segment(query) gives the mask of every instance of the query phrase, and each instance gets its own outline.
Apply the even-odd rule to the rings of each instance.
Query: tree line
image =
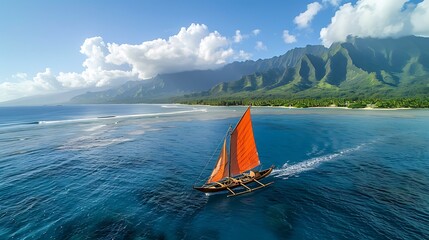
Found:
[[[179,102],[184,104],[199,105],[206,105],[227,106],[242,105],[265,106],[278,106],[302,108],[313,107],[337,107],[360,108],[370,107],[375,108],[429,108],[429,97],[422,97],[420,98],[403,98],[381,99],[376,98],[366,99],[329,98],[315,99],[316,98],[293,99],[285,99],[279,98],[273,99],[251,98],[236,99],[232,98],[209,98],[180,100]]]

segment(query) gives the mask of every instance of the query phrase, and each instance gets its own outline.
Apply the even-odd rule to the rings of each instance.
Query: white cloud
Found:
[[[27,79],[28,77],[27,73],[17,73],[13,75],[12,74],[12,78],[17,79]]]
[[[240,50],[238,55],[233,58],[236,60],[249,60],[252,56],[252,54],[244,51],[242,50]]]
[[[253,31],[252,29],[252,34],[255,36],[259,35],[261,31],[260,29],[254,29]]]
[[[245,39],[250,37],[254,37],[260,34],[261,30],[259,29],[254,29],[248,34],[242,34],[240,30],[236,30],[235,35],[234,34],[233,39],[234,43],[239,43],[243,41]]]
[[[375,0],[360,0],[354,5],[348,3],[341,6],[332,19],[330,24],[326,27],[321,29],[320,36],[324,45],[329,46],[334,42],[341,42],[346,40],[349,35],[361,37],[372,37],[376,38],[395,37],[410,35],[414,35],[429,36],[429,4],[429,0],[425,0],[417,5],[407,4],[410,0],[391,0],[387,1]]]
[[[322,0],[322,3],[327,4],[329,4],[335,7],[339,6],[342,0]]]
[[[429,0],[425,0],[425,1],[419,3],[414,10],[411,15],[411,23],[413,27],[413,33],[417,35],[429,36]]]
[[[85,69],[82,73],[68,72],[60,72],[56,79],[64,86],[68,88],[99,87],[115,85],[128,80],[137,80],[137,74],[129,70],[120,70],[118,65],[113,64],[106,62],[106,57],[109,53],[105,43],[101,37],[92,37],[85,40],[81,47],[80,52],[87,57],[82,65]]]
[[[37,92],[33,90],[33,85],[34,83],[30,80],[24,80],[26,81],[12,82],[6,82],[0,83],[0,101],[5,101],[21,97],[37,94]]]
[[[57,80],[55,76],[52,72],[50,68],[46,68],[45,71],[46,72],[40,72],[36,74],[36,75],[33,79],[34,82],[37,87],[45,91],[54,91],[61,88],[62,87],[60,83]]]
[[[262,41],[257,41],[255,47],[255,49],[259,51],[263,50],[267,50],[267,48]]]
[[[241,42],[243,40],[243,36],[241,34],[240,30],[236,30],[235,35],[233,38],[234,38],[234,42],[237,43]]]
[[[294,18],[294,22],[298,27],[299,28],[307,28],[312,20],[322,8],[322,6],[321,4],[317,2],[314,2],[307,5],[307,9],[306,11],[301,13],[297,16]]]
[[[152,77],[157,74],[188,70],[216,68],[226,63],[228,59],[233,57],[234,53],[227,38],[216,31],[209,32],[207,26],[203,24],[192,24],[187,28],[182,28],[178,34],[165,39],[158,39],[151,41],[144,42],[139,45],[119,44],[108,44],[108,48],[110,53],[106,58],[107,62],[113,63],[118,65],[123,64],[127,64],[131,66],[133,72],[138,74],[139,78],[143,79]]]
[[[290,34],[288,30],[284,30],[283,33],[283,38],[284,42],[288,44],[296,42],[297,40],[295,36]]]
[[[0,83],[0,101],[4,101],[12,99],[45,93],[51,93],[61,89],[61,85],[60,85],[51,71],[48,67],[44,72],[37,73],[36,76],[31,79],[28,78],[27,74],[23,73],[19,73],[12,76],[15,82],[6,82]]]
[[[136,45],[109,43],[105,43],[101,37],[86,38],[79,51],[87,57],[81,66],[85,69],[81,72],[60,72],[56,76],[48,67],[44,72],[38,73],[33,78],[29,78],[26,73],[19,73],[13,76],[14,81],[0,83],[0,101],[4,101],[27,96],[68,90],[80,88],[110,86],[123,83],[129,80],[146,79],[161,73],[167,73],[199,69],[208,69],[220,67],[230,60],[234,59],[245,60],[250,58],[251,54],[243,51],[235,52],[231,46],[232,42],[216,31],[210,32],[205,24],[192,24],[187,28],[182,27],[177,34],[165,39],[157,39]],[[241,33],[237,30],[241,38]]]

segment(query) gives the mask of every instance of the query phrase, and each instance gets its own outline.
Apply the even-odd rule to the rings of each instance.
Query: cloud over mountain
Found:
[[[330,24],[326,27],[321,29],[320,36],[324,45],[329,46],[334,42],[344,42],[349,35],[360,37],[372,37],[376,38],[395,37],[410,35],[429,36],[429,4],[429,0],[424,0],[416,5],[412,4],[407,0],[391,0],[387,1],[373,0],[358,0],[355,5],[348,3],[342,5],[332,18]]]
[[[158,39],[151,41],[144,42],[138,45],[120,44],[108,44],[108,48],[110,53],[105,59],[109,62],[118,65],[126,64],[131,66],[133,72],[138,73],[139,78],[143,79],[148,78],[160,73],[166,73],[178,71],[214,68],[221,66],[226,63],[229,58],[233,57],[234,51],[231,47],[228,39],[216,31],[210,33],[207,26],[203,24],[192,24],[187,28],[182,28],[177,35],[172,36],[167,39]]]
[[[105,43],[101,37],[92,37],[85,40],[81,47],[80,53],[84,54],[87,57],[83,63],[84,71],[80,73],[70,72],[60,72],[57,78],[64,88],[69,88],[92,87],[92,86],[99,87],[112,85],[123,82],[124,80],[137,79],[137,74],[129,70],[125,70],[120,68],[115,64],[110,63],[106,61],[106,57],[109,53]]]
[[[206,24],[193,24],[186,28],[182,27],[178,33],[166,39],[157,39],[143,42],[136,45],[127,44],[107,43],[99,36],[86,39],[82,45],[80,51],[86,58],[82,64],[85,69],[81,72],[60,72],[56,74],[49,68],[33,77],[29,77],[25,74],[18,74],[13,77],[13,81],[0,83],[0,102],[20,97],[81,88],[111,86],[119,84],[129,80],[146,79],[161,73],[169,73],[179,71],[216,68],[222,66],[230,60],[244,60],[249,58],[250,54],[240,50],[235,52],[232,47],[233,42],[216,31],[210,32]]]

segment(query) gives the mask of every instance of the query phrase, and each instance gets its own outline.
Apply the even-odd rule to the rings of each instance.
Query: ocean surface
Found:
[[[253,126],[260,159],[264,168],[275,164],[277,169],[262,182],[274,181],[273,185],[249,194],[227,199],[225,194],[208,196],[191,188],[195,184],[202,183],[212,170],[222,139],[230,125],[234,126],[244,111],[245,107],[225,107],[138,104],[134,105],[97,105],[18,107],[0,107],[0,239],[429,239],[429,110],[392,110],[297,109],[258,107],[252,107]]]

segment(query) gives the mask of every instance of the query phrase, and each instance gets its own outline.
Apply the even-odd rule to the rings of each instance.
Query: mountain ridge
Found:
[[[186,94],[205,91],[219,83],[233,81],[241,78],[242,76],[256,72],[264,72],[274,68],[285,68],[293,66],[297,63],[303,54],[310,53],[317,55],[321,55],[326,53],[327,49],[320,45],[311,46],[307,45],[306,47],[293,49],[282,55],[267,59],[260,59],[256,61],[250,60],[230,63],[219,69],[213,70],[199,70],[179,72],[178,73],[160,74],[149,80],[137,81],[130,81],[118,87],[103,91],[97,92],[89,92],[75,97],[70,101],[73,103],[127,103],[168,101],[170,97],[180,96]]]
[[[425,96],[429,95],[429,39],[418,37],[405,37],[397,39],[366,39],[350,38],[346,43],[335,43],[329,49],[326,55],[316,56],[305,53],[295,67],[291,67],[281,71],[248,75],[235,82],[222,83],[213,87],[208,92],[192,95],[187,97],[250,97],[276,97],[303,98],[314,97],[318,98],[335,97],[392,97]],[[248,87],[255,81],[259,82],[258,86]]]
[[[349,37],[346,42],[332,44],[330,48],[317,45],[292,49],[282,55],[267,59],[260,59],[256,61],[233,62],[215,70],[200,70],[166,74],[161,74],[149,80],[128,82],[117,88],[95,93],[91,92],[72,98],[72,103],[112,103],[167,102],[203,98],[343,98],[374,98],[410,97],[429,96],[429,38],[410,36],[405,37],[380,39]]]

